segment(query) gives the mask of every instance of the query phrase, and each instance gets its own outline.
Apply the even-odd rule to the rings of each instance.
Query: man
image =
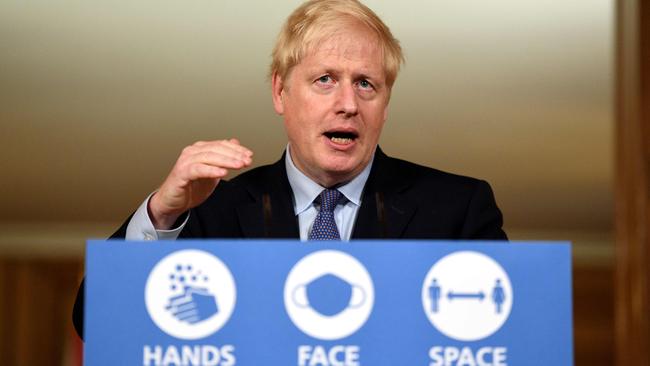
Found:
[[[451,239],[478,239],[505,240],[507,235],[501,230],[502,218],[488,184],[482,181],[450,174],[388,157],[376,146],[387,114],[391,90],[403,59],[400,45],[376,14],[356,0],[313,0],[302,5],[292,13],[281,31],[274,49],[270,73],[274,110],[283,117],[289,143],[283,157],[273,165],[259,167],[240,175],[230,182],[221,180],[231,171],[251,166],[253,153],[236,139],[199,142],[185,148],[165,181],[112,237],[119,238],[153,240],[191,237],[222,238],[298,238],[305,240],[368,238]],[[75,306],[75,326],[81,335],[83,290],[82,285]]]

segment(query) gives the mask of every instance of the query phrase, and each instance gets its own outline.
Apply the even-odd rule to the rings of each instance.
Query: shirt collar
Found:
[[[294,200],[294,213],[298,215],[308,209],[312,204],[314,200],[325,188],[312,180],[299,170],[294,164],[291,157],[290,146],[288,143],[285,158],[285,166],[289,182],[293,192]],[[374,153],[370,161],[362,171],[362,172],[355,177],[350,181],[336,188],[345,196],[348,201],[357,206],[361,206],[361,197],[364,187],[369,175],[374,159]]]

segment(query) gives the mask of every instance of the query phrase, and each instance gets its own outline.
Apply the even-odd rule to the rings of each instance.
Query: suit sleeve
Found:
[[[84,337],[84,310],[85,288],[85,276],[81,283],[78,290],[73,308],[72,320],[74,328],[79,336],[83,341]],[[131,217],[129,217],[125,222],[109,239],[123,239],[126,234],[126,229]]]
[[[467,208],[466,215],[461,237],[476,240],[507,240],[507,234],[502,230],[503,221],[502,214],[497,206],[492,189],[487,182],[481,180],[477,182],[476,186]]]

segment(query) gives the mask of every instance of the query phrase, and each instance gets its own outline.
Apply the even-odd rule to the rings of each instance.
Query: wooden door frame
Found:
[[[650,366],[650,242],[650,17],[650,2],[642,0],[617,0],[616,5],[616,172],[615,213],[616,238],[615,313],[616,353],[617,365]]]

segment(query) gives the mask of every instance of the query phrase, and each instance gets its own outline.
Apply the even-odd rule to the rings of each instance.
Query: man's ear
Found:
[[[284,81],[282,78],[277,72],[273,72],[271,80],[272,86],[272,96],[274,108],[277,114],[282,115],[284,114],[284,105],[283,96],[285,92],[285,86]]]
[[[388,99],[384,108],[383,115],[383,122],[386,122],[388,115],[389,108]]]

